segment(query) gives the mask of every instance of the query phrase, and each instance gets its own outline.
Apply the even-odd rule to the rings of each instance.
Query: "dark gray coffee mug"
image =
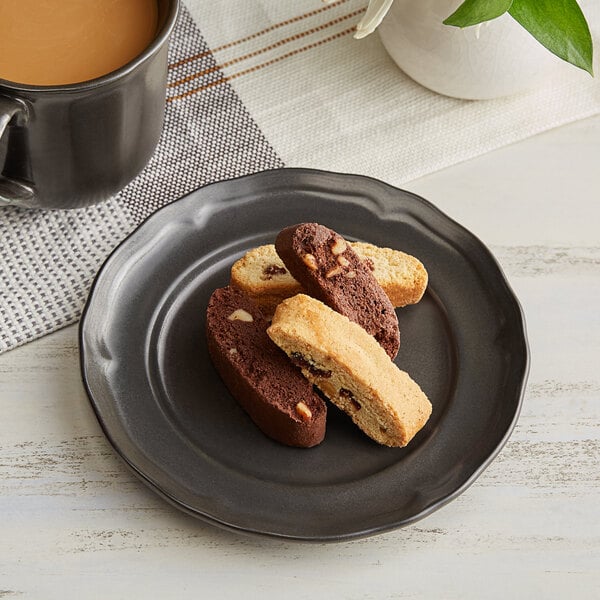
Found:
[[[157,145],[163,127],[166,85],[168,41],[177,17],[180,0],[158,0],[159,22],[156,38],[141,55],[123,67],[105,76],[78,84],[54,86],[36,86],[19,84],[0,79],[0,204],[31,208],[58,209],[82,207],[104,200],[119,191],[143,169]]]

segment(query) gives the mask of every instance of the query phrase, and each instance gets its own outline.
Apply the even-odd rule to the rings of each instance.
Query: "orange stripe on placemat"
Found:
[[[221,64],[208,68],[175,81],[168,84],[169,88],[177,87],[185,83],[192,81],[221,69],[225,68],[254,57],[269,51],[323,30],[349,19],[355,17],[364,10],[360,9],[339,17],[321,25],[312,28],[289,37],[280,40],[260,49],[232,59]]]
[[[204,91],[247,74],[251,73],[272,65],[290,57],[297,55],[309,50],[320,46],[331,41],[338,39],[355,31],[355,26],[347,29],[308,45],[294,50],[265,62],[228,76],[225,76],[218,80],[174,96],[167,98],[167,102],[178,100]]]
[[[200,59],[213,53],[221,51],[257,38],[270,32],[280,28],[300,21],[311,17],[331,9],[347,2],[349,0],[340,0],[306,13],[277,23],[264,29],[239,39],[219,46],[211,50],[202,52],[180,60],[169,65],[169,69],[174,69],[189,62]]]

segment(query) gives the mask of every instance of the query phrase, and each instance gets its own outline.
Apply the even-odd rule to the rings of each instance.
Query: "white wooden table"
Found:
[[[338,544],[300,544],[234,535],[182,514],[154,495],[126,469],[103,436],[80,383],[76,327],[70,327],[0,357],[0,598],[37,599],[104,598],[461,598],[600,598],[600,121],[598,117],[558,129],[413,182],[407,188],[426,197],[481,238],[497,256],[526,311],[532,358],[531,370],[521,418],[507,447],[469,490],[449,505],[413,526],[368,539]]]

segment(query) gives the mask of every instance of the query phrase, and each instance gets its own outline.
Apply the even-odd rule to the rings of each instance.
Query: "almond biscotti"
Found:
[[[271,325],[267,331],[269,336],[301,369],[305,377],[314,384],[337,406],[348,414],[352,419],[369,437],[382,444],[395,447],[405,447],[427,421],[432,411],[432,406],[425,394],[409,375],[397,368],[380,345],[358,325],[319,301],[302,293],[281,302],[275,312]]]
[[[326,423],[326,403],[266,334],[268,323],[257,305],[242,292],[230,287],[214,290],[207,307],[206,334],[209,353],[214,366],[232,395],[255,423],[267,436],[285,445],[300,447],[313,447],[324,439]]]
[[[258,303],[266,314],[272,314],[278,304],[284,299],[302,292],[302,287],[290,274],[277,254],[274,245],[265,245],[250,250],[231,267],[231,285],[245,292]],[[394,307],[400,307],[416,303],[420,301],[427,287],[428,277],[426,269],[418,259],[406,253],[388,248],[381,248],[368,243],[358,242],[349,242],[352,248],[361,259],[365,260],[380,285],[390,299]]]
[[[307,222],[287,227],[280,231],[275,240],[276,251],[292,275],[303,287],[309,295],[320,300],[333,309],[358,324],[377,340],[393,360],[397,354],[400,343],[400,334],[397,316],[389,299],[373,275],[372,271],[353,250],[342,236],[333,230],[315,222]]]

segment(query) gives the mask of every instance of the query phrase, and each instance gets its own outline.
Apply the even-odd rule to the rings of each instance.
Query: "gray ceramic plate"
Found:
[[[369,178],[298,169],[280,169],[211,185],[198,190],[154,214],[115,250],[96,277],[79,329],[83,380],[102,428],[119,455],[151,488],[186,512],[230,529],[305,540],[339,540],[372,534],[409,524],[431,513],[465,490],[491,461],[509,437],[518,416],[529,363],[522,310],[490,252],[479,240],[423,199]],[[345,415],[330,406],[325,442],[310,450],[288,448],[271,441],[258,430],[230,396],[208,358],[204,330],[205,309],[212,290],[227,283],[231,264],[250,248],[273,241],[281,227],[304,221],[319,221],[347,237],[407,251],[421,259],[428,269],[431,285],[420,304],[398,310],[402,342],[396,362],[418,382],[434,404],[430,422],[405,449],[382,448],[362,434]]]

